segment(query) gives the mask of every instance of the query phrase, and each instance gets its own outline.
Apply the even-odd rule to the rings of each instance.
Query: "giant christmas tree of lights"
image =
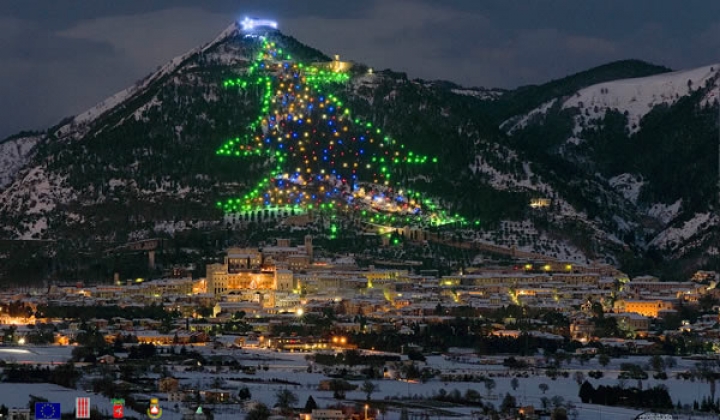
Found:
[[[351,211],[370,222],[393,225],[415,223],[439,225],[460,220],[447,215],[430,200],[422,198],[418,192],[402,188],[394,183],[393,170],[394,165],[417,165],[437,163],[437,159],[414,153],[370,123],[354,118],[350,109],[338,97],[323,91],[327,85],[347,83],[350,79],[348,72],[337,62],[306,64],[295,61],[275,43],[263,37],[258,37],[252,63],[244,76],[224,81],[224,88],[259,92],[261,104],[259,114],[249,126],[244,136],[227,140],[217,151],[217,155],[241,158],[261,157],[272,164],[259,183],[242,196],[216,203],[225,213],[242,213],[274,208],[303,212],[308,210]]]

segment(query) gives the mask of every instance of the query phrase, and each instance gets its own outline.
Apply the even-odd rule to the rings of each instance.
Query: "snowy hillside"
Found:
[[[563,108],[572,108],[587,109],[587,115],[579,115],[576,119],[588,121],[603,117],[608,109],[616,109],[623,113],[628,112],[628,127],[632,133],[638,130],[640,121],[653,107],[662,104],[671,104],[696,89],[717,78],[720,71],[720,63],[691,70],[681,71],[642,78],[622,80],[599,84],[581,90],[575,95],[564,102]],[[576,132],[580,131],[577,125]]]
[[[651,242],[651,245],[663,249],[675,251],[682,247],[694,246],[698,244],[686,243],[689,241],[709,230],[717,227],[718,221],[717,216],[707,213],[695,214],[695,217],[677,226],[666,229]]]
[[[0,143],[0,191],[8,185],[14,180],[17,173],[29,160],[33,154],[35,146],[43,138],[40,136],[25,137],[17,138]]]
[[[482,100],[495,100],[502,96],[506,92],[502,91],[504,90],[496,89],[470,88],[472,89],[452,89],[451,91],[456,94],[475,97]]]
[[[238,24],[235,22],[224,30],[211,42],[203,46],[195,48],[184,54],[175,57],[164,65],[154,73],[148,76],[134,85],[115,94],[76,116],[71,123],[62,127],[57,131],[59,135],[67,134],[67,132],[76,130],[78,126],[88,125],[102,115],[146,90],[150,85],[175,71],[185,62],[190,58],[200,53],[204,53],[226,40],[236,35],[239,30]],[[225,54],[216,58],[224,64],[233,64],[237,63],[239,59],[237,54]]]
[[[578,91],[562,103],[562,109],[574,108],[582,111],[576,116],[575,135],[579,134],[583,127],[593,120],[602,119],[608,110],[613,109],[623,113],[627,112],[628,128],[631,133],[638,130],[642,118],[656,106],[662,104],[673,104],[680,98],[709,83],[718,84],[718,75],[720,75],[720,63],[694,69],[661,74],[647,77],[620,80],[597,84]],[[512,132],[520,128],[524,128],[532,117],[545,114],[556,101],[553,100],[522,116],[516,117],[501,125],[506,131]],[[702,104],[713,103],[717,95],[717,90],[711,90],[703,100]]]

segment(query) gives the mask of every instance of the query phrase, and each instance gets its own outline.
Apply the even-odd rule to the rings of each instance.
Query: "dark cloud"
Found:
[[[68,2],[49,0],[28,0],[20,2],[8,2],[0,3],[0,16],[14,17],[25,20],[41,22],[48,27],[54,29],[64,28],[77,22],[93,19],[122,16],[135,16],[175,8],[192,8],[212,13],[226,14],[229,18],[238,13],[271,15],[278,17],[294,17],[313,16],[331,18],[340,15],[362,17],[370,11],[378,0],[369,0],[346,2],[334,0],[312,0],[312,2],[284,0],[216,0],[208,1],[186,0],[157,0],[149,1],[137,0],[117,1],[75,0]]]
[[[193,0],[115,1],[75,0],[66,3],[52,0],[0,1],[0,138],[22,129],[45,127],[68,115],[76,114],[129,85],[173,57],[209,41],[234,20],[244,15],[278,18],[283,31],[330,54],[336,54],[377,67],[407,72],[410,77],[451,80],[465,85],[508,87],[542,82],[618,59],[638,58],[680,69],[712,63],[720,60],[720,1],[701,0],[685,5],[673,0],[611,0],[591,2],[572,0],[518,1],[434,0],[365,0],[361,1],[219,0],[200,2]]]
[[[5,63],[17,60],[30,62],[65,61],[92,59],[103,56],[107,57],[117,53],[109,43],[88,39],[70,39],[50,33],[41,24],[10,18],[0,18],[0,55]]]

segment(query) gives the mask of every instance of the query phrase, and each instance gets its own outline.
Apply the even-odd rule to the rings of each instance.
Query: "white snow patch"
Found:
[[[618,191],[628,200],[635,204],[636,204],[642,188],[645,182],[641,176],[628,173],[625,173],[609,179],[609,184]]]
[[[34,234],[38,234],[47,228],[47,220],[45,216],[57,206],[68,202],[76,197],[76,193],[66,185],[64,177],[48,172],[43,168],[39,166],[27,170],[22,177],[17,179],[4,191],[0,195],[0,208],[11,214],[22,215],[21,222],[12,226],[13,230],[18,237],[30,237]]]
[[[147,103],[141,106],[133,113],[133,117],[137,120],[142,120],[146,121],[144,117],[147,112],[151,109],[155,107],[159,107],[161,105],[161,101],[155,96]]]
[[[575,117],[575,127],[573,133],[575,140],[585,126],[591,125],[593,120],[603,119],[608,111],[614,109],[622,113],[627,113],[629,133],[639,131],[641,119],[655,107],[660,104],[673,104],[679,99],[715,80],[716,85],[720,84],[720,64],[714,64],[693,69],[667,73],[645,77],[619,80],[597,84],[580,90],[563,102],[562,109],[575,108],[581,110]],[[523,116],[516,116],[504,122],[501,126],[508,134],[525,127],[530,119],[539,114],[545,114],[557,99],[553,99]],[[715,89],[711,89],[701,102],[702,106],[716,101],[718,93]]]
[[[679,227],[671,227],[663,231],[652,240],[650,245],[666,249],[673,249],[678,246],[682,245],[695,235],[706,230],[717,223],[717,217],[710,213],[698,213],[691,219],[685,222]]]
[[[551,107],[558,101],[556,97],[537,108],[525,115],[520,117],[514,117],[504,122],[499,127],[504,130],[509,134],[511,134],[519,129],[525,128],[530,121],[537,116],[546,114]]]
[[[720,65],[716,64],[694,69],[661,74],[647,77],[620,80],[598,84],[581,90],[563,103],[563,109],[570,108],[581,108],[587,111],[589,115],[578,115],[575,122],[580,123],[583,119],[587,121],[598,118],[603,118],[608,109],[616,109],[622,113],[627,112],[628,120],[628,128],[631,133],[639,130],[640,120],[658,104],[673,104],[681,97],[686,96],[691,91],[704,86],[707,81],[717,76]],[[576,134],[581,130],[579,123],[576,127]]]
[[[470,96],[475,97],[482,100],[493,100],[497,99],[503,95],[505,91],[494,89],[452,89],[451,91],[456,94],[466,96]]]
[[[10,140],[0,143],[0,190],[4,188],[14,180],[17,173],[29,161],[33,154],[34,148],[43,137],[37,136],[31,137],[23,137]]]
[[[666,224],[672,221],[679,214],[682,204],[682,199],[679,199],[674,203],[670,205],[659,203],[654,204],[648,211],[647,214],[652,217],[659,219],[662,223]]]
[[[75,117],[74,122],[77,124],[81,124],[93,121],[96,118],[124,101],[137,91],[137,86],[133,86],[123,90],[104,100],[88,110]]]

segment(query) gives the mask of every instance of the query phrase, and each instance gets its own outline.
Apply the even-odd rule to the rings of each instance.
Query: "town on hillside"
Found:
[[[0,397],[1,410],[12,418],[28,418],[35,403],[69,388],[94,400],[93,418],[110,418],[114,402],[122,400],[127,413],[143,413],[157,399],[165,418],[229,418],[240,410],[252,419],[273,416],[304,419],[425,418],[463,416],[470,418],[591,418],[604,412],[613,418],[630,418],[644,411],[711,413],[718,409],[714,384],[720,376],[719,297],[716,272],[699,271],[684,281],[669,282],[650,276],[629,277],[611,266],[518,258],[508,264],[488,263],[443,276],[430,269],[361,267],[349,256],[319,257],[308,234],[301,243],[278,237],[271,246],[227,248],[221,261],[210,261],[200,279],[177,267],[158,279],[114,279],[113,284],[53,284],[43,288],[10,289],[2,292],[1,316],[3,381],[15,383],[24,395]],[[62,413],[76,409],[69,401]]]

